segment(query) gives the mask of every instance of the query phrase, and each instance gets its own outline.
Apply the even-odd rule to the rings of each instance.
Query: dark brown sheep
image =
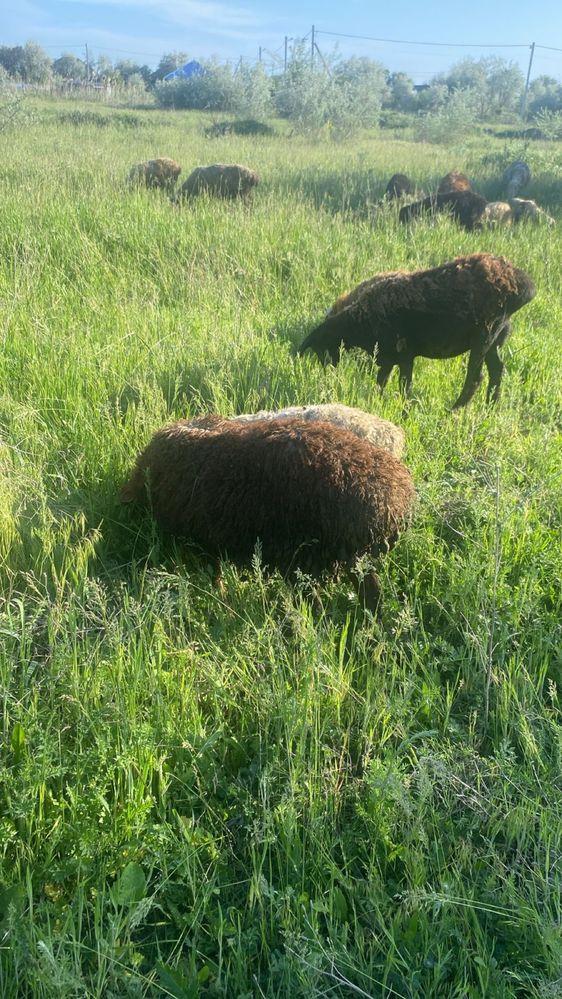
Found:
[[[504,258],[486,254],[472,254],[431,269],[409,273],[397,272],[370,284],[359,298],[341,312],[328,318],[311,332],[298,351],[314,350],[321,358],[327,353],[334,364],[338,362],[341,348],[359,347],[371,353],[377,352],[378,384],[384,387],[394,366],[399,365],[401,382],[406,392],[411,388],[414,357],[449,358],[470,351],[465,384],[453,408],[465,406],[472,398],[482,379],[482,369],[485,362],[489,376],[487,401],[498,401],[504,367],[497,351],[509,335],[511,327],[509,317],[534,297],[535,289],[531,278]]]
[[[472,191],[471,183],[467,176],[463,173],[458,171],[451,171],[440,180],[437,193],[440,194],[448,194],[453,192],[468,191]]]
[[[339,566],[352,569],[359,555],[378,555],[393,547],[412,507],[415,492],[410,473],[398,459],[348,430],[331,424],[291,418],[242,422],[212,416],[192,421],[183,419],[158,431],[138,459],[132,475],[122,492],[122,499],[149,506],[158,523],[167,531],[195,542],[211,555],[226,554],[236,562],[249,562],[259,539],[265,565],[286,572],[299,567],[314,574]]]
[[[485,198],[471,191],[454,191],[449,193],[437,194],[403,207],[399,214],[399,221],[403,224],[427,214],[435,214],[448,211],[454,219],[464,228],[470,231],[480,227],[481,219],[487,203]]]
[[[397,173],[391,177],[385,191],[385,196],[387,200],[391,200],[399,198],[405,195],[410,195],[414,193],[414,189],[411,181],[405,174]]]
[[[155,159],[139,163],[132,167],[129,173],[128,180],[131,185],[144,186],[151,188],[158,188],[170,191],[174,188],[176,182],[181,172],[181,165],[174,160],[165,156]]]
[[[258,175],[248,167],[237,164],[213,164],[203,167],[197,167],[188,177],[181,187],[177,195],[178,199],[197,196],[204,193],[216,197],[227,199],[234,199],[240,197],[247,197],[251,191],[258,183]]]

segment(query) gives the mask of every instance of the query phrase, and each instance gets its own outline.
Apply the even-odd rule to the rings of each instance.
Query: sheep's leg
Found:
[[[488,371],[489,379],[486,401],[495,403],[499,400],[501,392],[501,382],[505,370],[505,366],[498,354],[497,344],[494,344],[485,356],[485,363]]]
[[[480,343],[472,348],[469,357],[468,366],[464,385],[458,398],[451,409],[455,410],[468,404],[473,397],[482,380],[483,376],[482,368],[483,368],[485,353]]]
[[[414,358],[412,357],[400,359],[399,365],[400,379],[400,386],[402,391],[406,396],[410,396],[412,381]]]
[[[382,391],[385,387],[388,381],[394,366],[394,362],[379,362],[379,370],[377,376],[377,383],[381,390]]]
[[[382,599],[382,586],[379,577],[375,571],[371,571],[360,578],[353,572],[352,577],[358,597],[359,602],[365,609],[370,611],[374,615],[379,616],[381,611]]]

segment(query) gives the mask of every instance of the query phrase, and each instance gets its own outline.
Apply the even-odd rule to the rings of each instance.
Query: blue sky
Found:
[[[159,0],[4,0],[0,0],[0,44],[15,45],[32,39],[47,48],[53,58],[65,50],[82,56],[85,41],[95,56],[103,53],[114,59],[130,58],[155,66],[161,53],[180,49],[197,58],[216,55],[224,59],[256,59],[259,46],[281,55],[284,36],[305,36],[314,22],[320,32],[316,37],[321,50],[331,51],[336,43],[343,55],[358,54],[378,59],[391,70],[404,70],[420,83],[468,54],[477,57],[494,53],[516,61],[526,68],[530,41],[562,49],[562,4],[557,0],[471,0],[470,4],[439,0],[404,0],[376,5],[368,0],[311,0],[307,4],[296,0]],[[562,52],[537,49],[532,76],[545,73],[562,79]],[[394,44],[334,37],[321,31],[421,42],[463,43],[465,47]],[[517,44],[522,48],[501,48]],[[488,44],[489,48],[472,46]]]

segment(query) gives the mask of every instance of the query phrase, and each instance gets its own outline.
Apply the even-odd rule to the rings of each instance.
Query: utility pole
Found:
[[[288,63],[288,36],[285,35],[284,42],[284,72],[286,75]]]
[[[311,32],[311,66],[315,65],[314,64],[315,40],[315,27],[316,26],[312,25]]]
[[[534,56],[535,46],[535,42],[533,42],[530,47],[530,57],[524,92],[522,99],[521,106],[521,115],[522,119],[525,116],[527,103],[527,99],[529,87],[531,71]]]
[[[88,44],[86,42],[85,47],[85,52],[86,60],[85,58],[86,66],[86,82],[89,82],[90,73],[89,54],[88,48]]]
[[[263,47],[259,46],[259,51],[258,60],[261,65],[262,59],[262,48]]]

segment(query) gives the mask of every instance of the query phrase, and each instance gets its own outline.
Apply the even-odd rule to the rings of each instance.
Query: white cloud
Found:
[[[255,10],[248,7],[240,7],[219,2],[202,0],[64,0],[69,5],[93,4],[97,6],[108,6],[139,9],[143,7],[146,12],[158,17],[164,22],[171,22],[186,28],[199,29],[212,28],[214,32],[221,33],[229,29],[241,30],[261,27],[264,23]]]

